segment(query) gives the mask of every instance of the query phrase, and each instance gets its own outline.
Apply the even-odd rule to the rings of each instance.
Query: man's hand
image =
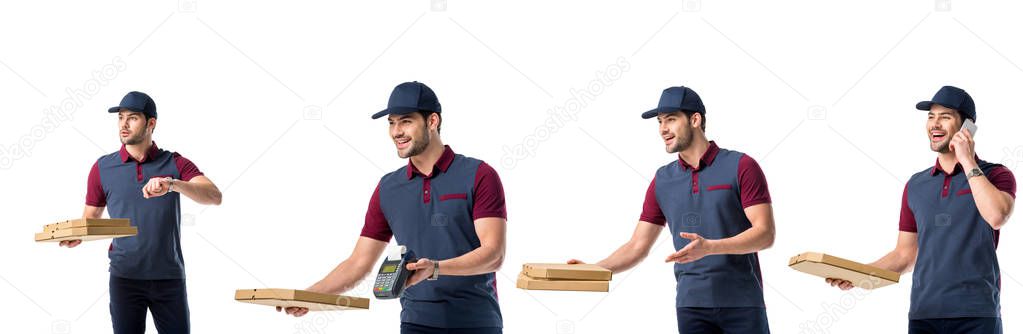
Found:
[[[277,306],[276,309],[279,312],[283,311],[287,314],[296,317],[301,317],[305,315],[309,312],[309,309],[304,307],[283,307]],[[315,284],[309,287],[304,290],[312,292],[327,293],[324,291],[319,291]]]
[[[59,246],[71,248],[73,248],[77,246],[82,243],[82,240],[78,239],[74,240],[68,240],[60,241]]]
[[[586,264],[585,262],[577,259],[571,259],[566,262],[568,264]]]
[[[168,193],[174,180],[168,176],[164,178],[151,178],[146,185],[142,188],[143,197],[147,199],[162,196]]]
[[[840,279],[832,278],[826,278],[826,282],[832,286],[834,287],[838,287],[840,289],[844,291],[852,289],[855,286],[849,281]]]
[[[283,310],[286,314],[291,315],[295,317],[299,317],[303,316],[309,312],[309,309],[304,307],[289,307],[283,308],[279,306],[275,308],[279,313]]]
[[[421,258],[416,262],[407,264],[406,269],[414,271],[406,282],[405,287],[410,287],[432,276],[434,272],[434,261],[425,258]]]
[[[690,240],[689,244],[680,250],[669,255],[665,260],[665,262],[675,262],[681,264],[697,261],[705,256],[710,254],[710,242],[699,235],[694,233],[680,232],[680,236]]]
[[[950,143],[950,147],[954,153],[958,162],[962,165],[963,169],[968,172],[970,170],[978,166],[975,157],[975,143],[972,137],[968,130],[962,129],[953,136]]]

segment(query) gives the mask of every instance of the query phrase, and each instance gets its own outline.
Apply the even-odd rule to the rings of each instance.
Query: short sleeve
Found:
[[[766,178],[762,170],[756,161],[747,155],[744,155],[740,158],[738,170],[738,181],[740,190],[739,192],[742,206],[744,209],[757,204],[770,203],[771,199]]]
[[[908,203],[908,182],[904,189],[901,208],[899,224],[899,230],[904,232],[908,232],[917,233],[917,226],[914,215]]]
[[[366,237],[385,242],[389,242],[393,234],[385,217],[380,204],[380,185],[378,184],[371,197],[365,217],[365,222],[360,235]]]
[[[86,198],[85,204],[89,206],[98,207],[102,207],[106,206],[106,197],[101,183],[98,160],[92,167],[88,176]]]
[[[1003,166],[999,166],[990,170],[987,176],[989,180],[995,187],[1001,191],[1008,193],[1011,197],[1015,199],[1016,183],[1013,173],[1007,168]]]
[[[197,167],[193,162],[177,153],[174,153],[173,157],[180,176],[180,180],[187,182],[193,178],[199,176],[204,175]]]
[[[651,182],[647,189],[642,209],[642,212],[639,220],[653,224],[662,226],[666,224],[666,219],[657,201],[656,194],[656,176]]]
[[[481,162],[477,170],[474,183],[472,216],[474,220],[488,217],[507,218],[507,214],[505,196],[502,183],[496,171],[490,166],[484,162]]]

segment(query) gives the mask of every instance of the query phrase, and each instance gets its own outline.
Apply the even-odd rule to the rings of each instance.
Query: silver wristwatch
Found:
[[[985,175],[981,169],[979,168],[973,168],[968,172],[967,177],[968,179],[971,178],[978,176],[982,176]]]
[[[433,272],[432,274],[427,280],[433,281],[438,279],[440,275],[439,272],[439,261],[431,261],[433,264]]]

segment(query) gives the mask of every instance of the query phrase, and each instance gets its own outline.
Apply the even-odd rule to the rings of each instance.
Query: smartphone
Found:
[[[975,136],[977,131],[977,126],[972,120],[968,119],[966,119],[963,124],[963,125],[960,130],[961,131],[965,129],[969,132],[971,136]]]

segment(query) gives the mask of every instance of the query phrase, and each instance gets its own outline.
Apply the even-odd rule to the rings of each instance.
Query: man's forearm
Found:
[[[913,265],[916,259],[907,254],[904,254],[896,250],[893,250],[875,262],[869,264],[869,265],[896,272],[902,274],[912,271]]]
[[[631,269],[637,265],[648,255],[650,247],[643,247],[635,245],[634,243],[630,241],[620,247],[606,258],[598,262],[596,265],[609,270],[613,273],[619,273]]]
[[[369,273],[371,266],[358,266],[354,264],[353,260],[347,259],[341,263],[333,270],[321,280],[310,286],[308,290],[316,292],[335,294],[340,294],[352,289],[362,281]]]
[[[733,237],[713,240],[707,240],[709,247],[708,255],[723,254],[746,254],[756,252],[768,248],[773,245],[774,237],[774,230],[763,226],[754,226]]]
[[[499,270],[503,262],[505,252],[503,248],[495,246],[488,246],[484,245],[477,248],[470,252],[454,258],[439,261],[440,273],[442,275],[469,276],[490,273]]]
[[[173,190],[186,196],[199,204],[214,205],[219,205],[222,199],[222,195],[218,188],[213,183],[205,183],[189,182],[178,180],[173,183]]]
[[[1000,229],[1007,221],[1011,213],[1013,206],[1013,199],[1007,194],[995,187],[986,176],[978,176],[969,178],[969,183],[974,200],[980,214],[991,227],[995,229]]]

